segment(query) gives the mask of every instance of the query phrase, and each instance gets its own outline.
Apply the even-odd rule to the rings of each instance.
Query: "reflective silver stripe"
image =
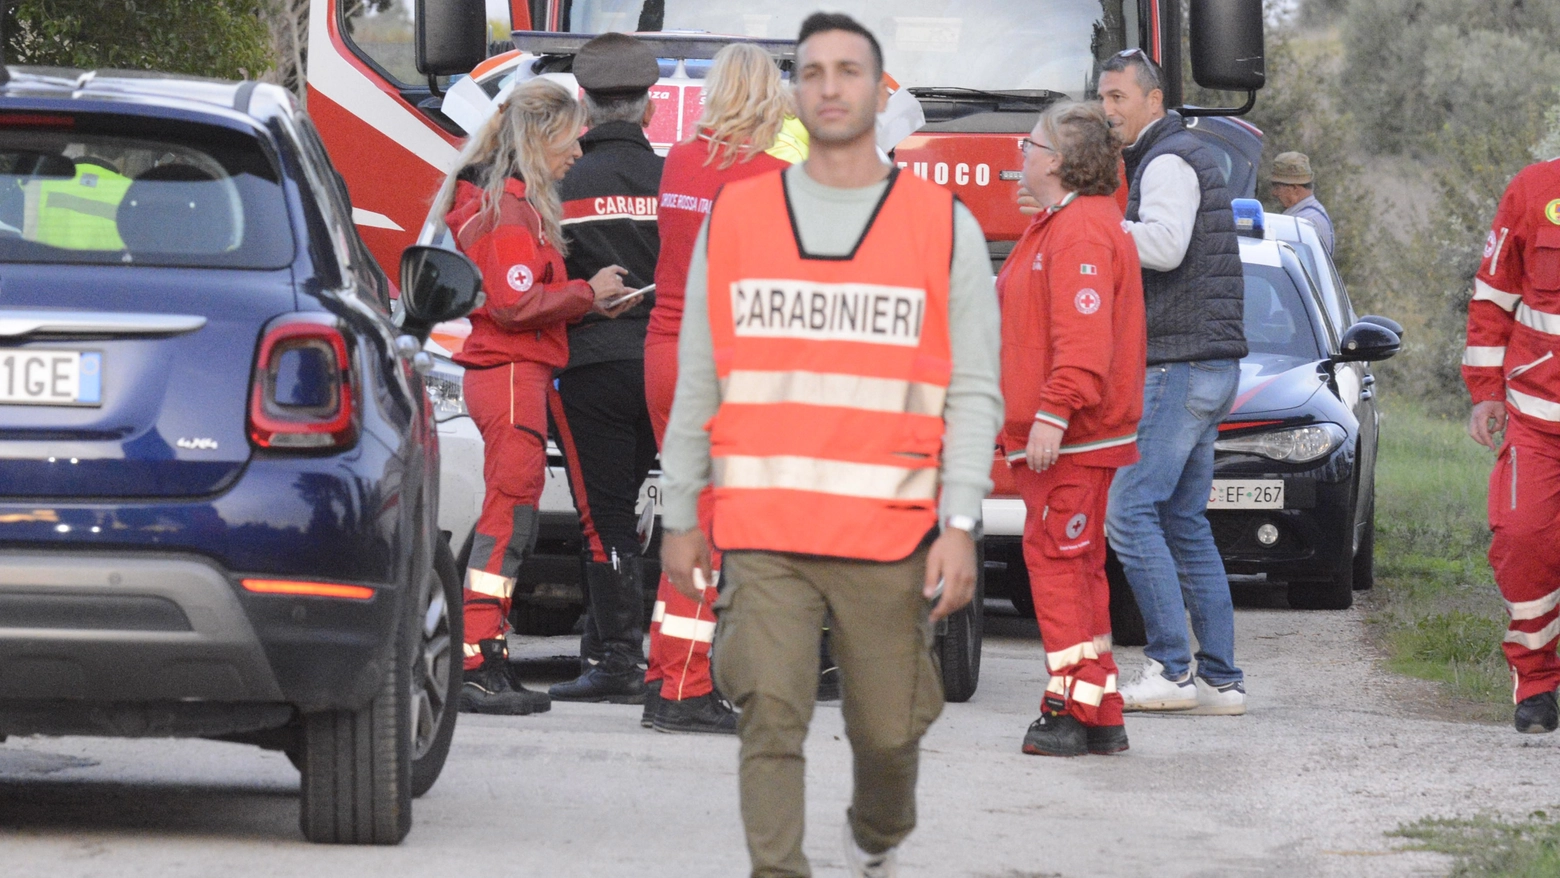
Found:
[[[1056,676],[1049,677],[1045,692],[1065,697],[1067,688],[1072,681],[1072,677]]]
[[[664,619],[665,613],[665,602],[657,600],[654,605],[651,620],[652,623],[659,623]]]
[[[847,374],[800,371],[769,371],[733,370],[722,383],[722,403],[767,404],[791,403],[937,416],[942,415],[947,388],[927,383]]]
[[[1504,292],[1493,287],[1481,280],[1475,279],[1473,301],[1489,301],[1509,312],[1515,308],[1521,299],[1521,295]]]
[[[1560,314],[1539,311],[1532,308],[1525,303],[1521,303],[1516,306],[1515,318],[1518,323],[1546,334],[1555,335],[1560,335]]]
[[[1058,651],[1047,651],[1046,656],[1047,668],[1053,672],[1077,664],[1086,659],[1098,659],[1097,645],[1092,641],[1085,641]]]
[[[1462,365],[1472,367],[1498,367],[1503,365],[1506,348],[1502,346],[1469,346],[1465,348],[1462,360]]]
[[[710,620],[702,620],[668,614],[661,621],[660,635],[664,638],[672,638],[707,643],[712,643],[717,622]]]
[[[1538,618],[1554,610],[1560,603],[1560,589],[1545,596],[1534,600],[1518,602],[1506,602],[1506,606],[1511,619],[1515,621],[1534,619]]]
[[[1499,259],[1509,232],[1509,227],[1502,227],[1498,239],[1495,249],[1491,256],[1489,270],[1489,272],[1493,277],[1496,273]]]
[[[1072,699],[1083,704],[1098,707],[1107,691],[1104,687],[1084,681],[1078,680],[1072,685]]]
[[[1112,634],[1098,635],[1093,640],[1093,645],[1095,650],[1098,655],[1104,655],[1112,652],[1113,642]]]
[[[1508,630],[1504,638],[1505,642],[1516,643],[1530,649],[1540,649],[1560,635],[1560,617],[1557,617],[1538,632],[1527,632]]]
[[[510,598],[514,584],[514,579],[468,567],[465,587],[469,590],[481,594],[501,599]]]
[[[1114,693],[1118,691],[1118,675],[1113,673],[1107,675],[1106,681],[1104,689],[1106,693]]]
[[[1514,390],[1508,386],[1506,393],[1507,397],[1507,403],[1521,413],[1549,421],[1560,422],[1560,404]]]
[[[795,456],[723,456],[714,460],[715,482],[718,487],[745,489],[791,489],[836,495],[888,500],[931,500],[936,498],[939,477],[937,468],[907,468]]]
[[[1516,377],[1546,362],[1554,357],[1554,352],[1551,351],[1546,353],[1540,358],[1511,370],[1506,376],[1508,380]]]
[[[481,655],[480,645],[476,643],[463,643],[463,653],[464,657],[475,657]]]

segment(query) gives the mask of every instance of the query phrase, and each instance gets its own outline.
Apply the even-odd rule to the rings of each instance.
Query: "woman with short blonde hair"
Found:
[[[704,109],[693,136],[671,148],[663,168],[658,211],[660,251],[656,274],[657,296],[646,337],[645,360],[646,398],[658,445],[664,437],[677,379],[677,347],[688,270],[696,239],[717,191],[727,183],[766,173],[776,173],[807,156],[807,134],[795,117],[791,93],[774,61],[761,47],[750,43],[733,43],[717,52],[703,86]],[[659,617],[652,622],[648,680],[652,691],[643,720],[661,731],[735,733],[735,713],[714,694],[709,668],[709,631],[713,631],[715,588],[706,589],[704,603],[692,601],[680,594],[663,574],[658,591]]]
[[[581,154],[578,138],[585,121],[584,109],[557,83],[538,79],[519,85],[489,121],[471,138],[434,200],[460,249],[481,268],[486,299],[470,316],[471,333],[454,359],[465,368],[463,387],[465,405],[483,434],[485,493],[464,581],[464,681],[459,710],[495,714],[527,714],[550,709],[549,696],[524,689],[509,677],[505,633],[515,578],[536,539],[537,508],[546,475],[547,393],[555,371],[568,363],[567,324],[593,310],[609,313],[604,303],[626,292],[618,265],[605,268],[589,281],[567,279],[560,228],[561,210],[556,185]]]

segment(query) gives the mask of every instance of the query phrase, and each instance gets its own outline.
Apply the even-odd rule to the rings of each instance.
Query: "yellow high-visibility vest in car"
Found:
[[[26,203],[24,238],[60,248],[83,250],[122,250],[124,246],[117,229],[116,217],[119,205],[132,181],[127,177],[98,164],[83,162],[77,164],[75,176],[70,179],[57,178],[32,181],[25,185]]]

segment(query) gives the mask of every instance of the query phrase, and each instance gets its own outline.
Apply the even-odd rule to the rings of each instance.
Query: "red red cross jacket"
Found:
[[[1022,459],[1032,425],[1037,419],[1065,429],[1061,453],[1082,465],[1117,467],[1137,462],[1136,429],[1142,410],[1146,355],[1146,328],[1140,265],[1133,239],[1122,227],[1122,212],[1110,196],[1068,196],[1059,206],[1038,214],[1019,240],[999,275],[997,286],[1002,306],[1002,389],[1007,411],[1000,441],[1011,462]]]
[[[568,361],[567,324],[589,312],[595,299],[591,288],[585,280],[568,280],[563,256],[541,236],[539,217],[524,199],[525,183],[511,177],[507,182],[496,224],[481,214],[482,189],[462,179],[458,184],[453,206],[445,218],[461,250],[481,269],[486,297],[484,304],[469,315],[473,331],[455,360],[464,366],[480,368],[527,360],[562,368]]]
[[[1527,425],[1549,434],[1560,434],[1560,312],[1560,159],[1528,166],[1511,181],[1500,203],[1485,248],[1468,311],[1467,342],[1462,363],[1463,376],[1475,403],[1492,400],[1505,401],[1509,412]]]

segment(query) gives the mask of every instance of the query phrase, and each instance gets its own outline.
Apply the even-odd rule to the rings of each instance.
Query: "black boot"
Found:
[[[606,657],[589,665],[576,680],[551,686],[549,693],[557,700],[641,704],[647,695],[644,677],[642,560],[636,555],[620,558],[618,565],[594,563],[586,565],[587,590],[591,615]]]
[[[1521,733],[1553,733],[1560,725],[1560,711],[1557,711],[1557,700],[1555,692],[1551,691],[1531,696],[1521,701],[1515,708],[1514,721],[1515,728]]]
[[[1089,753],[1097,755],[1108,755],[1125,751],[1129,749],[1129,744],[1124,725],[1114,726],[1092,726],[1086,727],[1086,745]]]
[[[1080,721],[1069,715],[1043,711],[1038,719],[1031,724],[1024,738],[1022,749],[1025,754],[1064,757],[1082,756],[1087,752],[1087,731]]]
[[[714,691],[701,696],[677,701],[661,699],[653,720],[653,726],[657,732],[676,733],[736,734],[738,715],[734,708]]]
[[[479,641],[483,662],[478,668],[465,671],[458,709],[463,712],[504,715],[528,715],[549,710],[551,701],[548,695],[524,689],[510,680],[506,644],[503,638]]]
[[[641,728],[652,728],[654,716],[658,709],[661,702],[660,694],[663,684],[662,680],[646,683],[646,696],[640,722]]]

